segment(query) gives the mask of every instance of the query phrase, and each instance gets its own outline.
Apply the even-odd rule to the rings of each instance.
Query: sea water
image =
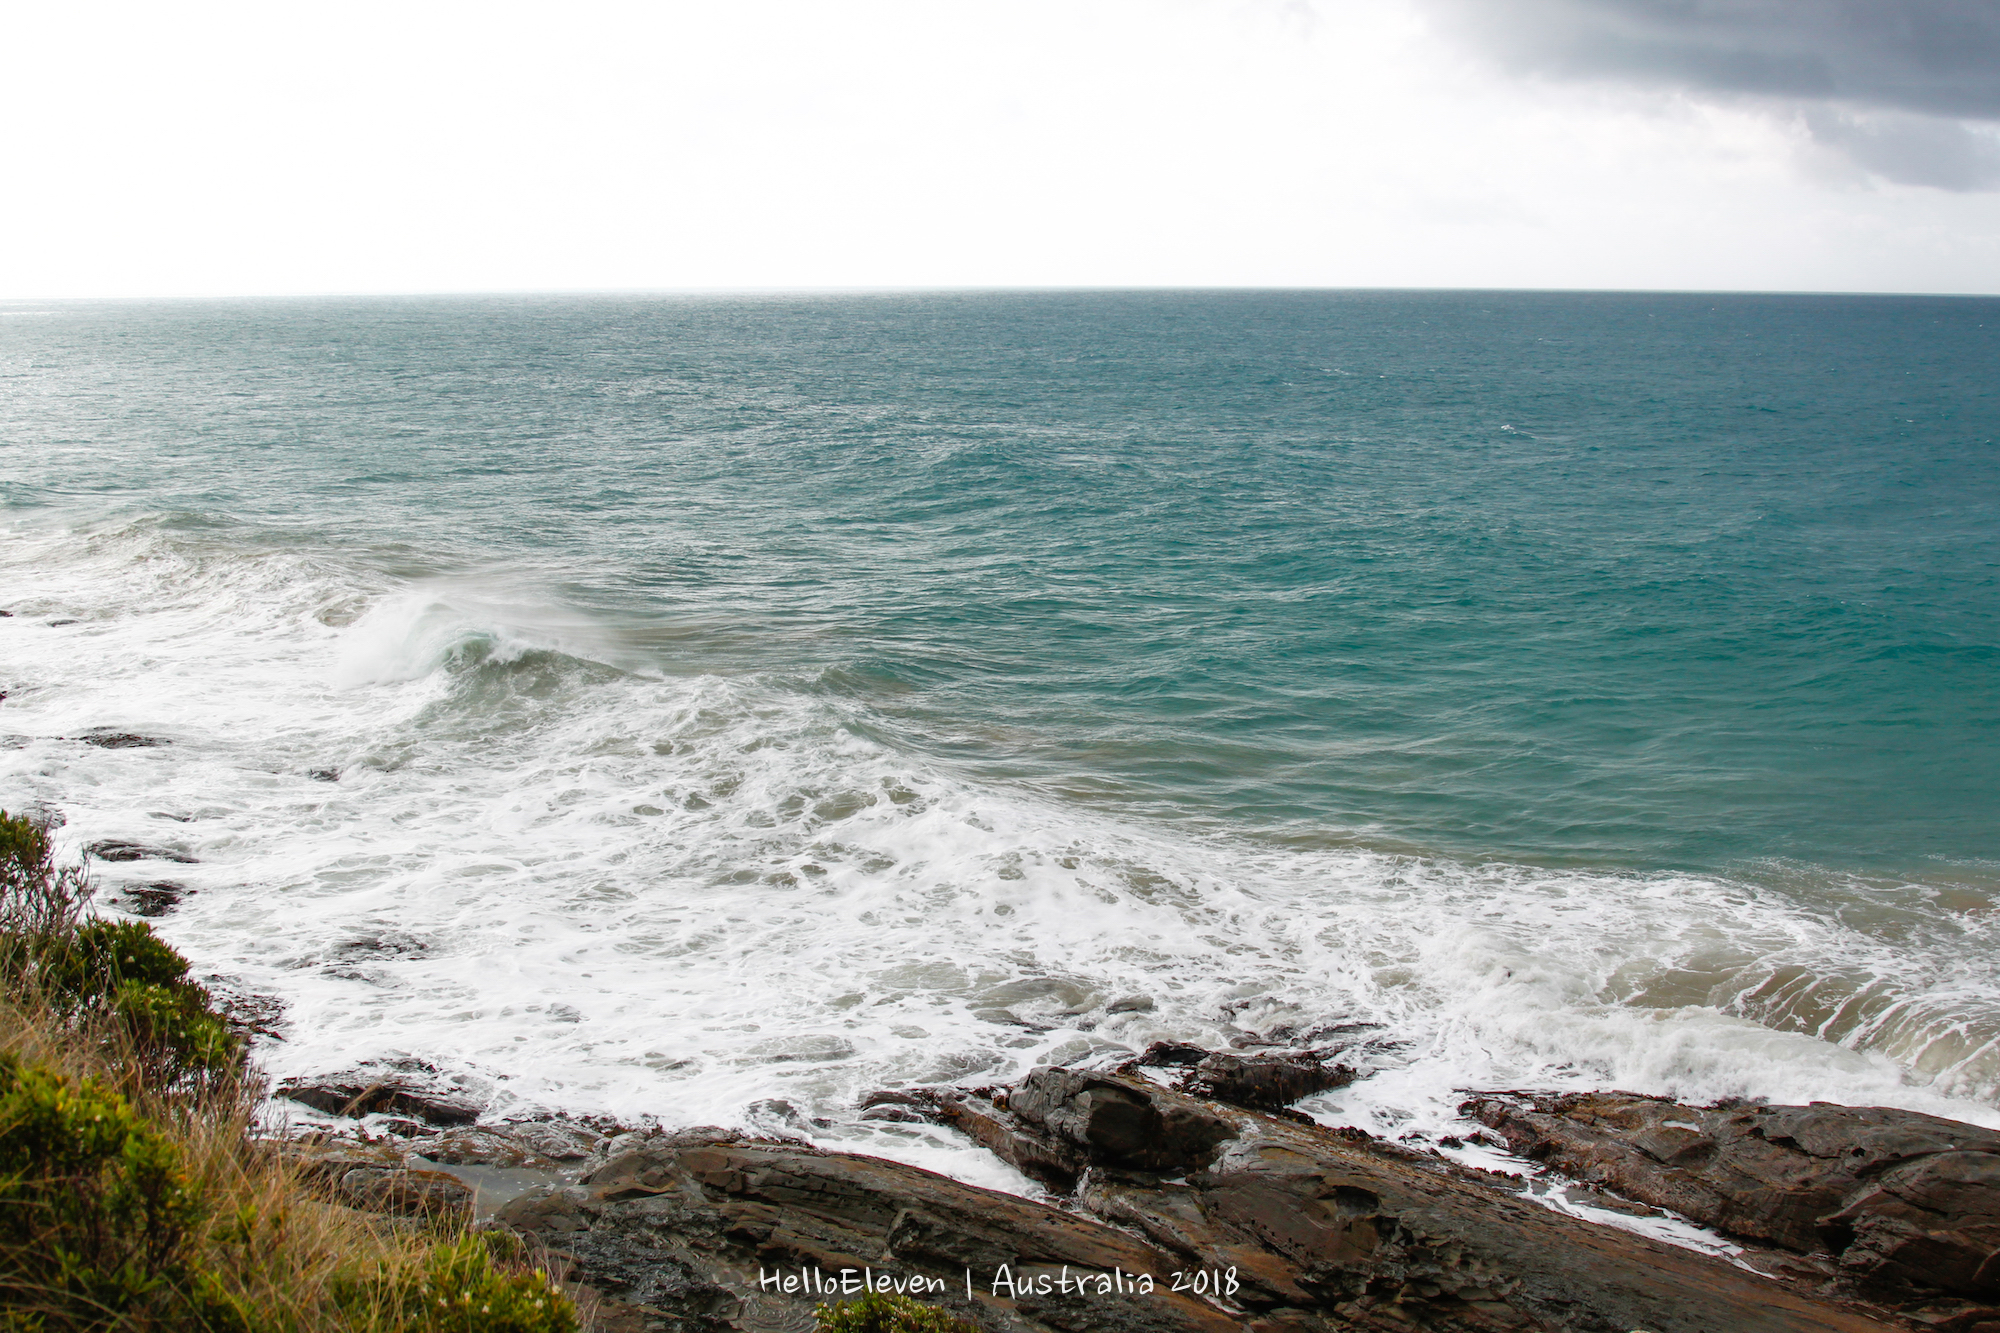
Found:
[[[59,817],[65,854],[114,838],[196,858],[96,864],[104,911],[162,880],[186,893],[155,925],[216,984],[283,1003],[257,1055],[278,1078],[409,1056],[463,1079],[503,1115],[553,1108],[775,1129],[1004,1183],[1009,1177],[945,1135],[859,1119],[857,1097],[879,1087],[1008,1081],[1039,1062],[1111,1059],[1158,1039],[1339,1048],[1370,1076],[1309,1106],[1322,1120],[1417,1136],[1447,1133],[1462,1087],[1570,1087],[1899,1105],[2000,1125],[2000,734],[1999,301],[1983,299],[1498,293],[1058,292],[41,303],[1,305],[0,806]],[[110,749],[80,740],[97,728],[168,742]]]

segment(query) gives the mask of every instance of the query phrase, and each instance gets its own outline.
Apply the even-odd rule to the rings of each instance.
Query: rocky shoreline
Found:
[[[391,1219],[474,1216],[540,1244],[605,1333],[811,1329],[815,1306],[881,1284],[943,1305],[991,1330],[1314,1333],[1324,1330],[1646,1330],[1650,1333],[1894,1329],[2000,1333],[2000,1132],[1884,1107],[1686,1105],[1627,1093],[1476,1092],[1459,1108],[1522,1172],[1483,1170],[1437,1151],[1318,1125],[1290,1105],[1360,1076],[1327,1051],[1221,1052],[1162,1042],[1115,1068],[1039,1068],[1010,1088],[886,1088],[862,1100],[861,1118],[949,1127],[1043,1185],[1048,1203],[986,1190],[903,1164],[735,1130],[635,1128],[579,1117],[493,1123],[479,1100],[423,1062],[406,1061],[280,1084],[275,1095],[319,1112],[332,1126],[284,1143],[312,1186],[346,1205]],[[1726,1258],[1543,1205],[1549,1178],[1595,1219],[1686,1219],[1728,1239]],[[221,1008],[244,1035],[275,1035],[260,997],[235,995],[213,978]],[[191,860],[175,848],[111,841],[90,848],[99,860]],[[169,912],[185,888],[161,882],[127,890],[129,911]],[[110,732],[82,739],[110,748],[158,743]]]
[[[352,1206],[388,1215],[469,1214],[480,1189],[502,1198],[481,1225],[509,1228],[543,1248],[605,1333],[810,1330],[815,1305],[872,1289],[911,1293],[993,1330],[1122,1333],[1545,1330],[1669,1333],[1900,1330],[2000,1333],[2000,1133],[1909,1111],[1831,1106],[1687,1105],[1629,1094],[1479,1093],[1461,1108],[1517,1157],[1557,1175],[1607,1217],[1684,1218],[1712,1227],[1740,1248],[1725,1259],[1542,1205],[1523,1174],[1474,1168],[1439,1152],[1318,1125],[1288,1105],[1355,1075],[1306,1051],[1253,1057],[1164,1043],[1115,1068],[1038,1068],[1012,1087],[887,1089],[864,1100],[863,1116],[950,1126],[1047,1186],[1049,1203],[998,1193],[903,1164],[740,1131],[637,1129],[579,1118],[484,1124],[477,1105],[418,1065],[286,1083],[277,1093],[366,1127],[312,1133],[285,1147],[322,1189]]]
[[[2000,1333],[2000,1133],[1909,1111],[1836,1106],[1688,1105],[1625,1093],[1470,1092],[1460,1110],[1499,1149],[1486,1170],[1438,1151],[1317,1124],[1290,1105],[1360,1076],[1328,1050],[1249,1054],[1162,1043],[1114,1068],[1039,1068],[1010,1088],[884,1088],[855,1108],[863,1119],[949,1127],[1043,1185],[1047,1203],[982,1189],[913,1166],[737,1130],[637,1128],[574,1116],[503,1122],[434,1068],[411,1060],[279,1084],[275,1096],[318,1111],[330,1124],[282,1144],[314,1189],[396,1226],[435,1214],[511,1229],[543,1247],[605,1333],[811,1329],[816,1305],[881,1284],[943,1304],[987,1329],[1073,1333],[1370,1330],[1561,1330],[1668,1333],[1897,1329]],[[218,1009],[246,1037],[276,1037],[277,1006],[208,977]],[[1710,1228],[1729,1242],[1718,1255],[1667,1243],[1638,1223],[1679,1219]],[[118,905],[143,917],[171,912],[188,887],[164,881],[126,886]],[[88,849],[99,861],[193,861],[180,847],[111,840]],[[101,748],[146,748],[170,742],[100,727],[74,738]],[[1544,1206],[1551,1179],[1567,1201],[1617,1225]],[[1151,1007],[1137,996],[1110,1007]]]

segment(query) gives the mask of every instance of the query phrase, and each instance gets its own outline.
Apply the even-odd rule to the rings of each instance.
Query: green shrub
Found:
[[[511,1235],[444,1236],[388,1230],[311,1197],[274,1154],[247,1139],[256,1084],[240,1078],[245,1049],[188,974],[188,962],[143,923],[84,919],[90,884],[79,869],[56,868],[44,826],[0,811],[0,1333],[577,1333],[577,1311],[541,1271],[525,1272],[525,1246]]]
[[[60,1009],[75,1009],[103,999],[127,983],[169,987],[185,984],[189,965],[186,959],[156,936],[147,922],[91,919],[65,931],[47,933],[26,942],[35,980],[45,1001]]]
[[[106,993],[127,982],[164,986],[185,983],[190,965],[184,957],[157,937],[148,923],[137,921],[117,922],[95,918],[80,924],[74,933],[74,983],[79,993]]]
[[[39,1333],[107,1333],[111,1330],[201,1330],[205,1333],[277,1333],[292,1321],[275,1321],[244,1296],[246,1275],[284,1261],[285,1227],[266,1224],[249,1208],[204,1230],[212,1210],[184,1167],[176,1145],[126,1102],[90,1079],[76,1084],[46,1069],[0,1055],[0,1329]],[[509,1271],[494,1262],[519,1263],[523,1246],[512,1236],[473,1235],[434,1244],[414,1267],[345,1278],[333,1288],[339,1326],[360,1333],[578,1333],[576,1309],[542,1272]]]
[[[230,1078],[241,1066],[244,1046],[210,1005],[207,991],[187,979],[190,964],[143,922],[79,918],[90,891],[81,870],[55,867],[46,829],[33,821],[0,812],[0,976],[15,996],[29,995],[61,1020],[96,1033],[122,1056],[128,1056],[148,1082],[162,1086],[212,1086]]]
[[[187,1273],[183,1251],[189,1232],[205,1215],[199,1193],[189,1182],[174,1144],[135,1113],[125,1100],[89,1079],[77,1085],[44,1068],[23,1067],[15,1057],[0,1055],[0,1306],[40,1317],[26,1326],[59,1329],[102,1327],[129,1313],[144,1313],[174,1301]]]
[[[242,1042],[210,1008],[207,992],[192,983],[170,987],[127,980],[109,998],[107,1009],[127,1041],[138,1064],[162,1083],[171,1084],[182,1081],[212,1083],[227,1079],[240,1068],[244,1050]]]
[[[923,1304],[909,1297],[890,1293],[870,1293],[854,1301],[819,1306],[816,1311],[819,1333],[979,1333],[977,1326],[939,1307]]]
[[[47,827],[33,819],[0,811],[0,932],[33,936],[66,934],[79,919],[92,891],[81,867],[55,867]]]
[[[13,979],[17,988],[29,989],[53,1015],[82,1029],[95,1029],[119,1058],[129,1058],[147,1081],[163,1089],[179,1085],[206,1086],[225,1081],[241,1067],[245,1045],[212,1008],[207,990],[186,979],[189,963],[142,922],[87,921],[66,934],[15,938],[11,953],[20,963]]]
[[[381,1279],[351,1288],[351,1297],[358,1305],[382,1310],[389,1316],[383,1326],[398,1333],[576,1333],[578,1323],[575,1308],[542,1271],[509,1272],[494,1268],[495,1248],[506,1259],[511,1239],[473,1234],[455,1243],[436,1246],[420,1270],[385,1289]]]

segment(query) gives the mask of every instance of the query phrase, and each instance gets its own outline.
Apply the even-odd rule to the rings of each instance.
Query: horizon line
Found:
[[[1995,299],[2000,292],[1943,290],[1658,287],[1464,286],[1381,284],[1158,284],[867,284],[473,288],[187,292],[139,294],[36,294],[0,297],[0,308],[35,303],[105,303],[310,300],[396,300],[564,297],[679,297],[976,294],[1285,293],[1552,295],[1735,297],[1755,296]]]

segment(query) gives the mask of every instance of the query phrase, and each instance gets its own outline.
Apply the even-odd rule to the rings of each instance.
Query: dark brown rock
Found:
[[[925,1123],[933,1118],[924,1110],[905,1105],[890,1103],[879,1103],[864,1108],[860,1113],[860,1120],[896,1123]]]
[[[1066,1149],[1065,1169],[1082,1163],[1075,1200],[1096,1217],[1140,1232],[1188,1271],[1234,1271],[1246,1319],[1276,1329],[1647,1329],[1657,1333],[1887,1329],[1893,1317],[1832,1301],[1696,1253],[1561,1214],[1520,1198],[1517,1184],[1390,1143],[1250,1110],[1231,1111],[1133,1075],[1042,1070],[1002,1096],[939,1096],[939,1113],[1018,1163],[1034,1164]],[[1126,1135],[1092,1135],[1095,1107],[1117,1107],[1115,1124],[1200,1125],[1199,1152],[1154,1152],[1154,1161],[1178,1157],[1185,1171],[1178,1180],[1134,1169]]]
[[[1214,1157],[1219,1145],[1233,1134],[1229,1122],[1190,1101],[1162,1112],[1144,1092],[1144,1080],[1059,1068],[1035,1069],[1015,1089],[935,1089],[930,1091],[931,1118],[964,1132],[1025,1174],[1066,1194],[1090,1166],[1155,1176],[1199,1168]]]
[[[965,1090],[948,1088],[935,1090],[933,1119],[959,1130],[1026,1175],[1064,1193],[1073,1189],[1088,1166],[1087,1155],[1075,1146],[1011,1115],[1005,1108],[1007,1095],[1003,1089]]]
[[[1345,1086],[1357,1078],[1357,1071],[1345,1065],[1328,1065],[1311,1055],[1243,1056],[1219,1053],[1206,1056],[1187,1077],[1183,1089],[1196,1095],[1255,1109],[1277,1110],[1317,1093]]]
[[[333,1140],[324,1142],[292,1142],[279,1145],[280,1155],[309,1189],[334,1201],[364,1211],[407,1217],[427,1216],[469,1221],[474,1192],[453,1175],[424,1169],[410,1169],[402,1146],[386,1141]]]
[[[141,748],[155,748],[170,745],[168,740],[105,728],[93,728],[74,738],[84,743],[106,749]],[[53,623],[76,623],[71,621]]]
[[[338,1180],[337,1197],[356,1209],[399,1216],[470,1219],[474,1193],[470,1186],[446,1172],[398,1167],[360,1166],[345,1171]]]
[[[2000,1133],[1915,1112],[1816,1103],[1809,1106],[1720,1105],[1703,1109],[1630,1093],[1560,1095],[1494,1094],[1472,1099],[1461,1109],[1503,1134],[1513,1150],[1562,1172],[1739,1236],[1803,1253],[1826,1250],[1836,1257],[1841,1273],[1868,1288],[1892,1292],[1923,1287],[1988,1299],[2000,1295]]]
[[[119,893],[119,902],[130,912],[141,917],[158,917],[171,913],[184,897],[189,896],[193,891],[181,884],[170,882],[155,882],[147,884],[125,886]]]
[[[285,1002],[274,996],[250,990],[237,978],[221,974],[208,974],[200,979],[209,992],[211,1005],[238,1034],[284,1040],[282,1030],[286,1009]]]
[[[129,862],[150,858],[185,864],[195,864],[199,859],[181,850],[121,840],[104,840],[89,845],[86,849],[87,855],[108,862]]]
[[[783,1142],[746,1140],[712,1131],[640,1137],[573,1187],[532,1192],[504,1205],[497,1219],[566,1255],[573,1278],[631,1304],[672,1328],[706,1328],[760,1305],[758,1323],[785,1323],[788,1315],[809,1322],[812,1305],[830,1298],[822,1291],[775,1288],[764,1279],[814,1273],[837,1282],[843,1270],[870,1271],[897,1282],[924,1276],[942,1290],[921,1293],[993,1328],[1218,1333],[1239,1327],[1231,1312],[1168,1289],[1168,1255],[1120,1230],[1015,1197],[973,1187],[914,1167]],[[1083,1274],[1149,1275],[1151,1291],[1084,1296],[1057,1288]],[[1032,1289],[1045,1273],[1050,1291]]]
[[[404,1166],[404,1152],[399,1146],[385,1142],[364,1143],[348,1139],[321,1142],[299,1141],[278,1144],[278,1150],[284,1161],[310,1185],[330,1193],[348,1172],[360,1168],[396,1169]]]
[[[1519,1185],[1396,1144],[1198,1099],[1138,1076],[1045,1068],[1012,1089],[910,1091],[876,1104],[932,1112],[1020,1162],[1043,1164],[1051,1180],[1073,1171],[1075,1214],[959,1183],[909,1166],[715,1130],[625,1134],[590,1159],[580,1185],[534,1191],[503,1206],[498,1219],[560,1251],[573,1277],[619,1303],[636,1328],[801,1327],[825,1292],[774,1291],[759,1279],[814,1270],[937,1278],[944,1290],[922,1293],[993,1330],[1188,1333],[1246,1327],[1277,1333],[1541,1330],[1586,1333],[1867,1333],[1902,1327],[1892,1316],[1804,1291],[1811,1267],[1766,1279],[1729,1263],[1555,1212],[1520,1197]],[[1084,1274],[1149,1275],[1153,1291],[1079,1294],[1058,1286]],[[1909,1194],[1940,1198],[1951,1181],[1910,1181]],[[1935,1326],[1956,1330],[1979,1312],[1965,1306]]]
[[[1127,1063],[1126,1068],[1147,1067],[1190,1066],[1197,1065],[1213,1053],[1205,1048],[1189,1044],[1163,1041],[1150,1044],[1142,1054]]]
[[[511,1122],[503,1128],[513,1139],[541,1157],[560,1163],[581,1162],[610,1138],[605,1129],[623,1132],[622,1127],[590,1124],[564,1119]]]
[[[391,1113],[411,1116],[432,1125],[448,1126],[474,1123],[482,1112],[480,1106],[456,1090],[432,1085],[399,1073],[376,1073],[367,1070],[307,1079],[291,1079],[280,1082],[274,1094],[334,1115],[360,1117],[376,1113]]]
[[[474,1126],[461,1126],[423,1137],[419,1152],[429,1161],[450,1165],[478,1165],[516,1169],[523,1168],[554,1170],[558,1164],[520,1136],[505,1129]]]
[[[1230,1122],[1192,1099],[1163,1100],[1152,1096],[1144,1080],[1055,1067],[1035,1070],[1007,1095],[1006,1110],[1049,1138],[1072,1149],[1078,1161],[1125,1170],[1172,1174],[1206,1166],[1234,1131]]]
[[[2000,1156],[1982,1152],[1946,1152],[1892,1168],[1850,1198],[1840,1212],[1822,1220],[1821,1229],[1838,1255],[1842,1271],[1866,1284],[1891,1287],[1931,1287],[1990,1299],[2000,1292]]]

